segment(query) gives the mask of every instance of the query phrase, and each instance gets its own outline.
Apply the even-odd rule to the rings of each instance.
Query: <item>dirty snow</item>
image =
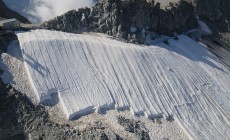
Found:
[[[118,134],[125,139],[130,140],[138,140],[141,138],[137,138],[133,133],[127,133],[122,126],[117,123],[117,118],[118,116],[122,116],[128,119],[139,121],[140,121],[147,130],[149,135],[152,140],[162,140],[166,139],[175,140],[186,140],[190,139],[188,137],[178,125],[175,120],[171,122],[161,118],[153,121],[145,118],[146,117],[136,117],[134,116],[128,111],[119,112],[114,110],[112,110],[107,112],[107,113],[102,115],[94,113],[83,117],[75,121],[73,125],[77,126],[78,129],[81,125],[80,129],[84,129],[88,124],[92,124],[95,122],[99,121],[104,123],[106,127],[106,129],[112,130],[114,133]]]
[[[163,43],[147,46],[141,46],[124,43],[101,37],[100,38],[87,35],[77,35],[60,32],[43,30],[37,30],[18,34],[26,69],[28,73],[31,84],[37,97],[40,102],[52,102],[54,97],[61,104],[66,116],[70,119],[93,112],[101,113],[105,110],[114,108],[118,110],[129,109],[133,114],[138,116],[143,115],[149,118],[153,118],[161,116],[166,118],[173,116],[183,130],[193,139],[228,139],[230,136],[230,124],[229,120],[230,112],[230,79],[229,72],[219,61],[215,56],[208,51],[205,47],[183,35],[178,36],[179,40],[169,39],[169,46]]]

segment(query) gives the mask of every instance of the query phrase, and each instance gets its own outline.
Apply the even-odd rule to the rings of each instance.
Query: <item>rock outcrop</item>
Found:
[[[66,13],[61,16],[59,16],[49,21],[42,24],[42,26],[43,28],[59,30],[70,32],[78,31],[86,29],[87,31],[89,28],[89,23],[90,23],[89,19],[90,9],[88,8],[83,8],[76,11],[77,10],[72,10]]]
[[[150,135],[149,137],[148,131],[141,122],[129,119],[127,119],[122,116],[118,116],[117,118],[118,124],[119,124],[125,128],[125,131],[127,131],[131,133],[134,133],[137,137],[138,139],[143,140],[150,140]]]
[[[174,3],[170,2],[168,7],[161,9],[160,3],[155,3],[154,0],[148,0],[148,2],[145,0],[129,0],[125,1],[119,0],[104,0],[94,5],[91,10],[88,8],[83,8],[76,11],[70,11],[63,15],[55,18],[42,24],[41,28],[58,30],[70,32],[74,32],[91,31],[105,33],[116,38],[124,39],[134,43],[143,43],[145,35],[148,31],[155,32],[159,34],[169,35],[173,35],[175,33],[182,33],[191,29],[197,27],[197,17],[205,21],[214,31],[221,32],[229,32],[230,30],[229,20],[230,16],[230,1],[226,0],[182,0],[178,3]]]
[[[195,8],[196,14],[197,15],[208,24],[210,28],[214,31],[221,32],[229,32],[230,30],[230,1],[228,0],[186,0],[192,2]]]
[[[149,31],[153,31],[162,34],[171,35],[175,32],[181,33],[189,29],[198,26],[194,14],[194,10],[193,5],[185,1],[182,1],[176,4],[171,4],[166,10],[160,9],[160,3],[148,2],[145,0],[134,0],[130,1],[110,0],[105,0],[96,4],[91,10],[88,8],[82,8],[77,11],[73,10],[68,12],[61,16],[55,18],[42,24],[41,28],[59,30],[70,32],[91,31],[105,33],[111,36],[128,40],[135,43],[142,43],[145,33]]]
[[[16,40],[17,40],[17,36],[12,32],[8,32],[3,30],[0,30],[0,33],[4,33],[5,34],[1,34],[0,37],[0,53],[5,52],[7,51],[7,47],[11,41]]]

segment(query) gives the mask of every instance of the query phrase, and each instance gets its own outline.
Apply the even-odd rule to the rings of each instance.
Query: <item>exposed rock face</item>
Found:
[[[196,14],[197,15],[207,23],[212,29],[212,30],[220,32],[229,32],[230,30],[230,23],[229,25],[230,17],[230,1],[228,0],[185,0],[192,3],[195,8]]]
[[[30,23],[27,19],[16,12],[8,8],[2,0],[0,0],[0,17],[7,18],[15,18],[21,22],[24,23]]]
[[[104,0],[95,5],[91,10],[87,8],[80,9],[79,11],[70,11],[65,14],[47,22],[42,25],[42,28],[60,30],[70,32],[93,31],[98,32],[105,33],[112,36],[117,38],[121,38],[135,43],[142,43],[145,37],[145,33],[149,31],[153,31],[159,34],[171,35],[175,32],[180,33],[184,32],[197,26],[197,21],[195,17],[199,17],[207,23],[214,31],[221,32],[226,32],[230,31],[229,19],[230,17],[230,1],[226,0],[182,0],[177,3],[169,3],[169,6],[164,9],[160,9],[160,3],[156,3],[152,0],[148,0],[148,2],[145,0],[129,0],[125,1],[117,0]],[[134,28],[136,30],[130,30]]]
[[[166,10],[160,9],[159,3],[155,4],[154,2],[148,3],[144,0],[135,0],[128,3],[122,3],[119,1],[107,1],[97,5],[94,7],[91,14],[94,15],[98,15],[101,17],[98,21],[99,26],[98,31],[101,32],[106,33],[113,36],[130,40],[141,43],[143,42],[144,36],[146,31],[154,31],[160,34],[172,35],[174,31],[175,32],[180,32],[184,31],[184,28],[187,27],[191,28],[196,26],[196,21],[193,15],[193,6],[186,2],[181,2],[175,5],[171,5],[171,7]],[[134,33],[130,30],[133,27],[137,29]],[[103,9],[100,11],[97,9]]]
[[[201,17],[202,16],[208,18],[208,19],[213,21],[218,20],[219,20],[220,16],[220,15],[224,15],[229,18],[230,14],[230,1],[228,0],[198,0],[196,6],[197,11]]]
[[[17,37],[14,33],[10,32],[6,32],[6,31],[0,29],[0,33],[2,33],[0,36],[0,53],[5,52],[7,51],[7,47],[11,41],[18,39],[17,38]]]
[[[187,2],[182,1],[177,4],[171,4],[170,7],[165,10],[160,9],[160,3],[148,2],[144,0],[134,0],[127,2],[122,2],[119,0],[105,0],[100,3],[97,3],[91,10],[87,8],[81,9],[77,11],[70,11],[63,15],[42,24],[42,28],[51,29],[66,31],[82,31],[82,29],[86,29],[89,31],[94,31],[108,34],[117,38],[121,38],[130,40],[132,42],[142,43],[146,31],[153,31],[162,34],[171,35],[175,32],[182,32],[188,29],[196,27],[197,24],[194,15],[194,9],[192,5]],[[132,27],[137,30],[134,32],[130,30]]]
[[[129,119],[127,119],[121,116],[120,116],[117,118],[118,124],[122,125],[125,129],[125,131],[127,131],[131,133],[133,133],[139,138],[137,139],[144,140],[150,140],[149,134],[148,133],[146,129],[145,129],[143,124],[141,124],[141,122],[136,121]]]
[[[74,10],[70,11],[66,13],[61,16],[59,16],[47,22],[43,23],[42,27],[50,29],[61,30],[71,32],[75,31],[79,31],[85,27],[87,30],[89,26],[89,18],[90,10],[89,8],[85,8],[83,9],[79,9],[78,11]]]

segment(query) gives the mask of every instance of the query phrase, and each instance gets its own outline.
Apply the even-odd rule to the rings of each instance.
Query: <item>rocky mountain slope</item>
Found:
[[[212,1],[204,0],[182,0],[177,3],[169,3],[169,6],[164,9],[161,9],[160,3],[152,1],[140,0],[127,1],[113,0],[104,0],[101,2],[96,4],[92,9],[86,8],[79,9],[78,11],[74,10],[68,12],[61,16],[55,18],[42,24],[41,28],[59,30],[64,31],[71,32],[94,31],[104,33],[117,38],[121,38],[135,43],[143,43],[144,35],[149,31],[155,32],[159,34],[172,35],[175,33],[180,33],[185,32],[193,28],[197,27],[197,17],[203,20],[211,27],[213,31],[220,32],[229,32],[229,24],[230,2],[227,0],[210,0]]]
[[[212,30],[219,32],[229,32],[230,30],[229,26],[230,26],[229,22],[230,20],[230,1],[228,0],[197,0],[199,1],[192,0],[188,0],[193,2],[196,9],[196,14],[200,16],[201,19],[205,20],[205,22],[209,25]]]
[[[92,9],[86,8],[79,9],[78,11],[72,10],[63,15],[44,23],[42,27],[46,29],[52,29],[65,31],[69,32],[74,31],[94,31],[104,33],[119,38],[127,39],[132,40],[131,42],[143,43],[143,37],[146,31],[154,31],[160,34],[164,34],[171,35],[175,32],[180,33],[197,26],[196,20],[194,16],[194,9],[192,5],[186,1],[182,1],[177,4],[173,4],[165,10],[160,9],[160,3],[148,2],[144,0],[136,0],[128,2],[123,2],[119,0],[105,0],[100,3],[97,3]],[[130,30],[133,28],[135,30]]]
[[[0,0],[0,17],[7,18],[7,19],[11,18],[15,18],[21,22],[24,23],[30,23],[27,19],[16,12],[8,8],[2,0]]]

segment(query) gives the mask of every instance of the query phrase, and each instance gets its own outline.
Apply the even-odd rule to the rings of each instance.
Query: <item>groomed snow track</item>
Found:
[[[99,112],[105,109],[110,109],[114,108],[120,110],[129,108],[134,115],[144,115],[149,118],[153,118],[160,115],[166,118],[173,116],[174,118],[188,134],[193,139],[230,139],[230,72],[219,62],[217,58],[204,47],[198,43],[183,35],[179,36],[179,40],[169,39],[169,45],[162,43],[149,46],[141,46],[124,43],[103,37],[96,37],[88,35],[79,35],[47,30],[34,30],[29,32],[17,33],[26,67],[31,84],[40,102],[52,101],[54,97],[63,104],[63,109],[69,119],[72,119],[95,111]]]

